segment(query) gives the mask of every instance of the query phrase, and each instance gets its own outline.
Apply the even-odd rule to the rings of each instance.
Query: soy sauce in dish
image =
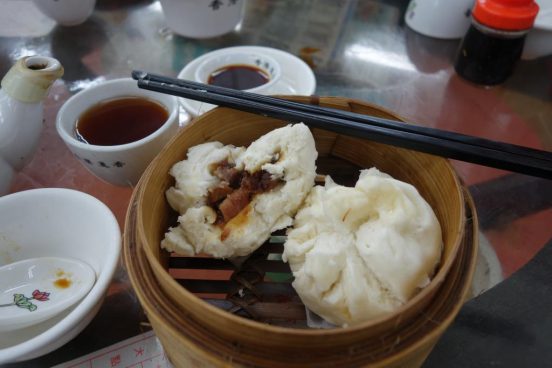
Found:
[[[141,139],[151,134],[161,127],[167,119],[169,114],[165,107],[154,101],[140,97],[131,97],[129,96],[103,101],[93,106],[84,112],[78,119],[75,126],[75,133],[78,140],[85,143],[96,145],[109,146],[127,144]]]
[[[240,90],[244,90],[254,88],[269,82],[269,76],[262,70],[254,66],[248,65],[241,65],[237,64],[235,65],[229,65],[218,69],[211,73],[208,79],[208,84]]]

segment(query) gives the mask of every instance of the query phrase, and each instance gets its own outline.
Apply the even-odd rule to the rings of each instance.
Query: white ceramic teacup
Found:
[[[74,155],[96,176],[109,183],[122,186],[132,186],[136,184],[144,170],[165,144],[176,132],[179,126],[179,105],[176,97],[155,92],[139,89],[135,80],[128,78],[107,81],[95,86],[90,87],[78,93],[67,100],[58,113],[56,121],[57,132]],[[78,140],[75,133],[75,128],[78,118],[87,110],[102,101],[129,96],[142,97],[159,103],[167,109],[168,117],[161,127],[151,134],[139,140],[126,144],[107,146],[88,144]]]
[[[267,55],[243,52],[230,52],[206,58],[197,68],[195,74],[195,81],[202,83],[208,83],[209,76],[214,72],[228,66],[237,65],[244,65],[259,69],[268,77],[268,82],[253,88],[248,89],[245,91],[262,94],[266,93],[277,83],[281,76],[281,69],[279,63],[273,58]]]
[[[470,11],[472,8],[475,0],[411,0],[407,9],[405,16],[405,20],[409,27],[415,31],[427,36],[445,39],[453,39],[462,38],[468,30],[470,23]]]
[[[219,36],[229,32],[236,28],[243,18],[244,0],[161,0],[162,9],[168,26],[176,33],[186,37],[195,38],[207,38]]]
[[[87,19],[93,12],[97,0],[34,0],[34,4],[46,15],[54,20],[61,25],[66,26],[72,26],[80,24],[87,20]]]

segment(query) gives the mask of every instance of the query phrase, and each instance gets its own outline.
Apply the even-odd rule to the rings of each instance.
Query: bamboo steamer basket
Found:
[[[354,343],[340,350],[329,352],[328,351],[291,353],[284,350],[264,350],[238,345],[207,330],[199,323],[178,309],[174,304],[166,302],[167,298],[154,275],[137,236],[136,221],[136,192],[131,202],[127,216],[124,238],[123,259],[139,299],[168,357],[176,367],[364,367],[420,367],[441,335],[454,319],[468,293],[476,262],[478,239],[477,233],[478,223],[474,205],[468,193],[466,193],[466,209],[467,219],[465,231],[459,251],[450,271],[432,302],[421,315],[401,328],[358,343]]]
[[[378,340],[394,331],[401,331],[415,321],[437,302],[437,296],[457,260],[458,252],[464,238],[466,225],[464,193],[456,175],[447,160],[429,155],[367,141],[318,129],[313,130],[319,156],[317,164],[322,173],[334,176],[350,176],[358,167],[365,168],[374,166],[396,178],[413,184],[433,208],[442,226],[444,250],[440,266],[431,283],[403,307],[391,314],[353,327],[324,330],[289,328],[250,320],[230,313],[203,301],[176,281],[167,270],[171,262],[169,255],[159,247],[163,234],[175,219],[164,198],[164,191],[174,183],[168,172],[173,164],[185,158],[188,148],[207,141],[218,140],[225,144],[247,145],[263,134],[286,123],[278,120],[224,108],[217,108],[200,117],[178,134],[162,151],[145,172],[135,193],[133,229],[136,243],[143,254],[141,268],[148,268],[150,287],[156,287],[162,297],[159,302],[186,317],[181,323],[193,324],[198,330],[197,336],[205,335],[229,342],[239,351],[250,349],[270,355],[282,352],[309,357],[340,356],[344,349]],[[301,102],[313,103],[398,120],[397,116],[378,107],[357,101],[340,98],[313,98],[296,96],[289,99]],[[146,288],[138,280],[133,280],[134,289],[142,291]],[[160,334],[166,333],[160,320],[156,330]],[[144,306],[151,300],[139,296]],[[285,302],[278,309],[288,308]],[[194,330],[181,328],[178,332]],[[228,350],[224,356],[232,356]]]

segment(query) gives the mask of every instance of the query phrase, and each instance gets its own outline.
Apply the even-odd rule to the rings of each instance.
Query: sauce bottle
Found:
[[[58,60],[49,57],[37,56],[30,56],[18,60],[1,81],[0,98],[0,195],[6,194],[9,189],[14,172],[23,168],[30,160],[37,146],[42,129],[43,121],[43,110],[42,101],[46,96],[52,83],[63,74],[63,68]]]
[[[526,35],[532,27],[539,9],[534,0],[477,0],[472,11],[471,25],[462,41],[456,58],[455,69],[460,76],[474,83],[486,85],[495,85],[504,82],[513,72],[515,64],[521,55]]]

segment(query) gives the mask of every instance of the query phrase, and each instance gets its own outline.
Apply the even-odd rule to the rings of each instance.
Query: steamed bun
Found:
[[[441,257],[442,242],[440,225],[432,209],[413,187],[373,168],[362,172],[354,188],[337,185],[328,176],[324,187],[318,186],[314,187],[296,217],[285,244],[283,258],[289,263],[295,277],[293,286],[306,306],[329,322],[343,326],[356,324],[388,313],[406,303],[421,288],[427,285]]]
[[[231,145],[224,146],[221,142],[208,142],[189,148],[187,155],[187,159],[177,163],[171,168],[170,173],[175,179],[175,186],[168,189],[166,193],[167,200],[172,208],[180,213],[184,213],[189,208],[203,204],[210,188],[218,185],[220,179],[214,176],[210,167],[213,164],[226,160],[231,163],[235,163],[236,159],[246,150],[242,147],[237,148]]]
[[[313,186],[316,169],[315,162],[317,155],[313,136],[305,124],[296,124],[273,130],[252,143],[248,148],[228,146],[218,142],[205,143],[189,149],[187,159],[174,165],[169,173],[175,178],[175,185],[165,193],[170,206],[181,214],[176,227],[170,228],[161,244],[165,249],[187,255],[205,253],[221,258],[247,255],[264,243],[273,231],[290,226],[294,215]]]

